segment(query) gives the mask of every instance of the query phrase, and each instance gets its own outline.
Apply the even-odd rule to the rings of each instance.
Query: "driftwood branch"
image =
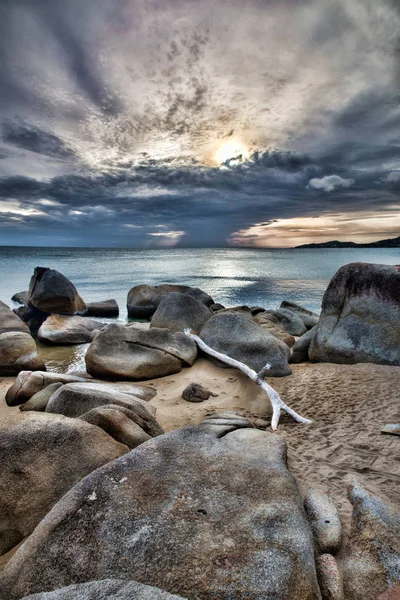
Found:
[[[239,369],[266,392],[270,400],[272,406],[273,412],[271,423],[272,431],[278,428],[281,410],[283,410],[293,417],[297,422],[305,424],[310,424],[311,420],[304,418],[289,407],[282,401],[277,391],[268,384],[264,379],[265,376],[271,367],[269,363],[258,373],[245,364],[215,350],[208,346],[199,336],[192,334],[189,329],[185,329],[184,333],[194,341],[202,351],[232,367]]]

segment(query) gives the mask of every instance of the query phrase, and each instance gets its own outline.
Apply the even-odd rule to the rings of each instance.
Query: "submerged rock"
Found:
[[[160,589],[134,581],[129,581],[114,579],[105,579],[87,583],[79,584],[66,587],[51,592],[35,594],[26,597],[21,600],[105,600],[109,599],[116,600],[186,600],[180,596],[173,595]]]
[[[220,311],[208,320],[201,331],[200,336],[207,345],[218,351],[244,363],[258,372],[268,363],[272,364],[268,376],[281,376],[290,375],[292,371],[288,363],[290,351],[287,345],[270,334],[255,323],[248,316],[238,313]],[[217,365],[227,366],[218,361]]]
[[[30,534],[39,522],[51,508],[64,494],[87,474],[108,462],[125,454],[129,448],[118,443],[99,428],[76,419],[69,419],[60,415],[52,415],[31,412],[26,414],[14,413],[1,419],[0,427],[0,554],[4,554],[23,538]],[[4,599],[8,596],[0,594]]]
[[[78,312],[86,310],[86,305],[78,293],[74,285],[62,274],[56,270],[42,267],[36,267],[30,283],[28,298],[27,302],[28,306],[35,308],[43,312],[65,314],[74,314]]]
[[[130,326],[111,324],[101,330],[92,342],[85,356],[87,371],[95,377],[113,379],[131,379],[138,380],[154,378],[180,372],[184,365],[192,365],[197,355],[196,344],[183,333],[173,333],[166,329],[152,328],[148,330],[144,330]]]
[[[85,315],[89,317],[97,317],[110,318],[119,316],[119,308],[117,302],[113,299],[109,299],[109,300],[87,303],[87,309]]]
[[[213,312],[201,302],[195,298],[187,294],[173,292],[161,300],[151,320],[150,327],[165,328],[173,332],[182,332],[188,328],[195,334],[199,333],[205,322],[213,316]]]
[[[227,421],[213,414],[213,419],[196,426],[182,428],[149,441],[123,457],[89,475],[62,498],[7,565],[0,582],[0,597],[15,600],[31,593],[52,590],[68,585],[110,577],[141,581],[187,598],[229,600],[234,598],[292,600],[295,589],[296,600],[321,600],[316,574],[312,536],[295,480],[286,467],[286,445],[277,435],[249,428],[237,429],[233,415]]]
[[[128,316],[132,318],[150,319],[156,310],[162,299],[171,293],[175,292],[187,294],[195,298],[206,306],[210,306],[215,303],[210,296],[200,289],[182,285],[164,284],[157,286],[151,286],[146,284],[142,284],[132,288],[128,293],[127,302],[127,306]]]
[[[90,342],[93,337],[93,333],[105,327],[105,323],[84,317],[78,316],[70,316],[51,314],[41,326],[38,332],[38,337],[39,341],[49,344],[68,345],[82,344]]]
[[[390,266],[364,263],[351,263],[339,269],[330,282],[323,299],[321,316],[309,350],[309,357],[313,362],[354,363],[366,362],[395,365],[400,365],[400,273]]]
[[[182,395],[183,399],[189,402],[201,402],[209,399],[210,396],[217,397],[218,395],[211,392],[199,384],[192,382],[183,390]]]
[[[36,344],[34,340],[29,333],[18,331],[11,331],[0,334],[0,375],[7,376],[13,376],[27,369],[34,370],[45,370],[45,364],[38,354]]]
[[[349,498],[353,506],[351,530],[344,553],[343,566],[343,575],[346,600],[375,600],[386,597],[390,598],[390,591],[395,590],[400,593],[400,513],[377,496],[369,492],[356,482],[349,489]]]

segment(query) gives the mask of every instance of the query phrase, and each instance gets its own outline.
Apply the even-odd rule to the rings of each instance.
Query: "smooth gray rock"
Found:
[[[321,598],[317,581],[312,536],[296,483],[286,466],[286,445],[277,435],[249,428],[237,429],[231,415],[231,425],[218,424],[218,415],[213,415],[213,421],[177,430],[148,441],[121,458],[89,475],[62,498],[8,563],[0,581],[0,597],[15,600],[31,593],[46,591],[77,583],[109,577],[135,580],[164,589],[187,598],[229,600],[235,599],[258,600],[270,598],[281,600],[297,600],[317,600]]]
[[[213,316],[213,312],[205,305],[195,298],[187,294],[173,292],[169,294],[161,300],[151,320],[150,327],[165,328],[173,332],[182,332],[188,328],[195,334],[199,333],[205,322]]]
[[[124,600],[186,600],[179,596],[173,595],[160,589],[133,581],[128,581],[113,579],[106,579],[65,587],[51,592],[35,594],[26,597],[22,600]]]
[[[275,318],[272,319],[270,315],[264,311],[260,313],[253,317],[253,321],[259,325],[270,334],[282,341],[290,348],[294,346],[295,342],[295,338],[291,335],[286,332],[283,328],[279,326]]]
[[[183,333],[173,333],[166,329],[152,328],[148,330],[144,330],[130,326],[111,324],[101,330],[92,342],[85,357],[87,371],[94,377],[109,379],[125,379],[140,380],[154,378],[180,372],[184,365],[192,365],[197,355],[197,348],[195,343]]]
[[[349,499],[353,506],[351,530],[344,553],[343,562],[343,573],[345,596],[346,600],[375,600],[379,598],[395,599],[395,595],[391,596],[390,592],[394,590],[400,591],[400,514],[398,510],[364,488],[356,481],[349,489]]]
[[[37,338],[43,343],[57,345],[71,345],[88,343],[92,340],[94,332],[103,329],[106,325],[105,323],[84,317],[78,316],[71,316],[51,314],[44,322],[38,331]]]
[[[64,384],[74,382],[87,382],[86,378],[51,372],[40,371],[33,372],[30,370],[26,370],[19,373],[16,379],[7,391],[5,398],[8,406],[16,406],[22,404],[31,398],[33,395],[42,390],[52,383],[60,382]]]
[[[36,344],[30,334],[20,331],[10,331],[8,332],[0,333],[0,376],[11,376],[16,375],[22,371],[27,370],[45,370],[46,366],[38,354]]]
[[[374,363],[394,365],[400,365],[400,272],[391,266],[363,263],[351,263],[341,268],[332,279],[324,295],[321,316],[309,350],[310,361],[354,364],[355,363]]]
[[[312,327],[314,328],[310,329],[298,339],[295,343],[293,347],[292,353],[289,360],[290,363],[296,363],[296,364],[309,361],[309,350],[311,342],[316,330],[316,327]]]
[[[60,415],[50,415],[39,412],[14,413],[2,418],[0,422],[0,554],[7,552],[14,545],[22,539],[31,533],[36,526],[51,508],[64,494],[87,474],[108,462],[125,454],[129,448],[118,443],[99,428],[76,419],[69,419]],[[10,539],[10,531],[15,533],[14,539]],[[8,596],[0,594],[2,599]]]
[[[33,395],[26,403],[20,405],[20,411],[28,411],[32,410],[42,412],[44,412],[47,406],[49,400],[55,391],[62,387],[63,383],[58,382],[51,384],[46,387]]]
[[[280,306],[280,309],[285,309],[289,310],[299,316],[303,322],[307,329],[310,329],[317,325],[319,320],[319,315],[293,302],[283,301]]]
[[[308,488],[304,500],[305,509],[309,519],[313,533],[316,551],[317,554],[330,554],[334,555],[339,551],[342,540],[342,533],[341,524],[338,511],[335,505],[328,495],[314,488]]]
[[[43,312],[63,314],[74,314],[78,312],[86,310],[86,304],[79,295],[74,285],[62,274],[56,270],[43,267],[36,267],[30,282],[28,297],[27,302],[28,306],[35,308]]]
[[[142,284],[132,288],[128,293],[127,302],[127,306],[128,316],[132,318],[149,319],[152,317],[162,299],[172,292],[185,293],[195,298],[207,306],[211,306],[214,302],[210,296],[198,288],[194,288],[189,286],[169,284],[162,284],[158,286],[151,286],[146,284]]]
[[[22,305],[27,305],[28,291],[23,291],[15,294],[11,297],[11,300]]]
[[[119,308],[117,302],[113,299],[107,300],[87,303],[87,309],[85,315],[89,317],[97,317],[110,318],[119,316]]]
[[[290,351],[287,345],[270,334],[255,323],[248,316],[238,313],[220,311],[208,320],[201,331],[200,336],[207,345],[218,351],[244,363],[258,372],[269,362],[273,366],[269,372],[269,376],[281,376],[290,375],[292,371],[288,363]],[[218,366],[227,366],[218,361]]]
[[[20,317],[15,314],[6,304],[0,301],[0,334],[5,333],[13,332],[17,332],[30,333],[29,327],[22,321]]]
[[[268,316],[282,329],[292,336],[302,336],[307,330],[301,318],[295,313],[286,309],[280,309],[276,310],[268,310],[259,314],[261,315]]]

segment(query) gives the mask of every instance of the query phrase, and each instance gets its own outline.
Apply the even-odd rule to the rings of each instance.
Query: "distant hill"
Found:
[[[353,242],[349,242],[331,241],[323,243],[313,243],[301,245],[295,248],[400,248],[400,236],[392,239],[381,240],[374,242],[362,244],[357,243]]]

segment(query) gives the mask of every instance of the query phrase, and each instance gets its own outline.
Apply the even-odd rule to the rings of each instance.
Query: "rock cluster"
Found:
[[[196,299],[206,306],[210,306],[214,304],[213,300],[210,296],[200,289],[182,285],[164,284],[156,286],[152,286],[145,284],[134,286],[129,292],[127,298],[127,306],[128,316],[132,318],[143,319],[150,319],[155,312],[162,299],[170,294],[174,292],[186,294]]]

